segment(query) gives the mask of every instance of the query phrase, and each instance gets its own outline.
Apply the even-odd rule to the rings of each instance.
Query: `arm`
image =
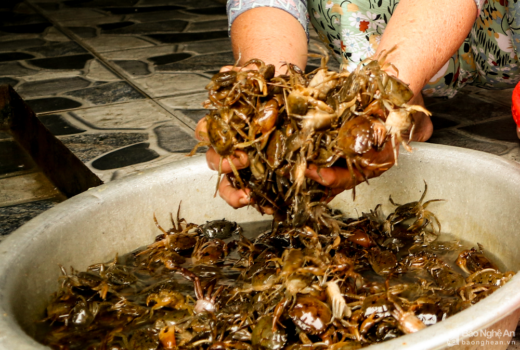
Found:
[[[280,73],[281,66],[286,62],[294,63],[304,70],[307,60],[307,38],[304,30],[302,26],[293,16],[286,12],[276,8],[260,7],[246,11],[234,20],[231,30],[231,35],[234,55],[236,59],[241,55],[240,65],[248,60],[252,58],[258,58],[267,63],[273,64],[277,68],[277,72]]]
[[[291,14],[276,8],[260,7],[246,11],[235,19],[231,28],[231,35],[234,55],[237,60],[240,56],[239,66],[253,58],[262,59],[266,64],[274,64],[278,74],[286,72],[282,65],[286,62],[294,63],[304,70],[307,60],[307,37],[302,25]],[[225,176],[220,184],[219,191],[220,196],[234,208],[238,208],[251,204],[248,195],[248,190],[238,190],[234,188]],[[249,166],[249,160],[244,152],[236,151],[233,162],[237,169],[242,169]],[[218,170],[219,156],[211,147],[206,154],[208,166],[213,170]],[[194,134],[201,140],[200,131],[206,131],[206,122],[203,118],[198,124]],[[222,166],[223,173],[231,173],[231,168],[226,160],[224,160]],[[269,213],[269,209],[265,207],[264,212]]]
[[[471,29],[476,17],[476,6],[474,0],[401,0],[398,5],[386,28],[376,54],[376,55],[397,45],[397,49],[388,56],[388,61],[393,63],[399,70],[399,78],[408,84],[417,97],[423,87],[442,67],[454,53],[458,50]]]
[[[398,5],[386,28],[376,54],[380,54],[384,50],[389,50],[397,45],[397,49],[389,55],[387,60],[399,69],[399,78],[409,84],[416,97],[409,103],[424,105],[421,93],[422,88],[435,75],[460,47],[470,31],[476,18],[477,8],[474,0],[401,0]],[[430,118],[418,112],[415,116],[416,122],[416,132],[413,139],[417,141],[425,141],[431,136],[433,129]]]
[[[404,82],[409,84],[415,96],[409,104],[424,105],[421,93],[423,87],[442,67],[459,48],[471,29],[475,20],[477,12],[476,3],[472,0],[400,0],[384,32],[379,46],[376,53],[376,57],[384,51],[388,51],[396,46],[396,50],[389,54],[386,61],[393,64],[399,71],[398,77]],[[339,167],[334,167],[320,170],[320,176],[312,167],[306,171],[306,176],[322,184],[333,188],[335,193],[339,193],[343,189],[352,187],[351,179],[347,170]],[[417,112],[414,116],[415,122],[414,141],[426,141],[431,135],[433,131],[433,126],[428,116]],[[379,159],[374,159],[375,163],[389,161],[393,158],[387,145],[384,150],[378,155]],[[386,170],[367,171],[365,174],[369,178],[378,176]],[[394,69],[388,68],[388,74],[395,74]],[[362,177],[357,173],[358,182],[363,181]]]

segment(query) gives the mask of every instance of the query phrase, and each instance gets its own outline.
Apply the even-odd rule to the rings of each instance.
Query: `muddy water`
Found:
[[[42,323],[37,339],[55,349],[113,349],[161,349],[158,338],[159,331],[167,325],[182,325],[193,318],[188,308],[179,308],[166,307],[152,311],[151,307],[156,304],[148,300],[149,296],[165,290],[179,292],[191,299],[196,300],[193,281],[178,273],[166,268],[162,263],[147,264],[142,261],[146,254],[138,255],[148,247],[142,247],[132,252],[120,256],[115,260],[102,264],[92,265],[89,269],[91,278],[99,276],[101,271],[116,266],[115,273],[110,277],[111,287],[108,291],[106,300],[100,298],[102,287],[90,288],[75,285],[73,296],[63,292],[61,299],[55,301],[54,305],[71,303],[73,309],[62,313],[62,317],[55,319],[53,323]],[[187,261],[181,265],[194,273],[201,279],[203,286],[218,280],[218,286],[236,286],[242,271],[232,266],[241,258],[235,249],[231,249],[224,261],[218,264],[206,265],[194,265],[191,258],[192,250],[181,253]],[[441,235],[441,238],[426,248],[411,248],[417,250],[424,250],[436,256],[461,275],[465,275],[455,263],[460,251],[477,246],[468,242],[455,241],[450,235]],[[418,285],[418,278],[434,286],[434,279],[424,270],[408,272],[392,277],[389,285],[395,287],[401,284]],[[253,242],[260,234],[270,229],[271,221],[241,224],[244,236]],[[384,285],[386,278],[375,273],[367,264],[357,270],[363,277],[365,284],[376,283]],[[419,314],[426,325],[430,325],[449,316],[451,311]],[[409,254],[411,242],[399,249],[396,255],[399,262]],[[412,302],[422,295],[415,290],[401,294]],[[391,339],[401,334],[399,330],[394,329],[383,339]],[[234,235],[224,240],[232,247],[239,235]],[[381,341],[372,334],[366,334],[368,342]],[[455,304],[458,297],[453,295],[442,297]],[[141,334],[144,344],[135,344]],[[296,338],[289,339],[287,344],[300,341]],[[193,306],[193,302],[187,301],[185,305]],[[269,303],[276,306],[276,300]],[[69,280],[63,277],[62,282]]]

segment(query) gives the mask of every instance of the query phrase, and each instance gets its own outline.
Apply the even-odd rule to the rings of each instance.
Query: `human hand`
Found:
[[[323,185],[328,187],[332,190],[330,200],[331,200],[337,195],[345,190],[352,189],[355,185],[365,181],[365,176],[367,180],[379,176],[393,166],[395,161],[393,148],[391,142],[386,142],[382,150],[378,151],[372,149],[355,160],[363,171],[364,177],[355,167],[353,168],[354,178],[347,167],[339,166],[334,166],[327,168],[321,168],[318,173],[318,167],[312,163],[305,172],[305,176]],[[397,148],[396,154],[399,153]]]
[[[412,137],[410,141],[416,141],[423,142],[428,140],[431,136],[433,132],[433,125],[429,116],[422,112],[414,112],[413,117],[415,126],[414,127],[414,131]],[[417,93],[412,100],[407,103],[410,105],[419,105],[425,107],[423,98],[421,93]]]
[[[227,176],[224,176],[220,182],[218,190],[220,197],[224,199],[229,205],[236,209],[249,205],[256,205],[250,194],[251,191],[247,188],[243,189],[238,189],[234,187]],[[248,167],[250,163],[247,154],[237,149],[230,158],[237,170],[243,169]],[[209,168],[218,172],[221,158],[219,154],[210,146],[206,154],[206,160]],[[209,141],[207,138],[207,127],[206,118],[202,118],[198,123],[195,132],[195,137],[201,141]],[[221,168],[222,174],[228,174],[232,172],[232,169],[227,158],[222,159],[222,166]],[[262,207],[258,209],[263,213],[270,214],[273,214],[273,209],[269,207]]]

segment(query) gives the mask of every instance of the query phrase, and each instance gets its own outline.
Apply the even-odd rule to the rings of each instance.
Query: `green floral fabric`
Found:
[[[517,51],[520,46],[520,5],[517,0],[484,0],[481,4],[477,18],[471,31],[460,48],[422,90],[424,95],[431,96],[442,96],[453,97],[459,89],[468,84],[490,89],[501,89],[513,87],[520,79]],[[387,24],[399,1],[395,0],[310,0],[307,5],[310,19],[320,38],[331,50],[336,58],[349,70],[353,70],[360,61],[374,54]]]

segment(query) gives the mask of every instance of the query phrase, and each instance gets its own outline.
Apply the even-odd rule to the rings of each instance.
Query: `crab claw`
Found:
[[[344,298],[340,291],[339,287],[336,281],[329,281],[327,285],[326,293],[332,307],[332,312],[334,320],[335,319],[341,320],[345,317],[350,317],[352,313],[351,310],[346,303]]]

